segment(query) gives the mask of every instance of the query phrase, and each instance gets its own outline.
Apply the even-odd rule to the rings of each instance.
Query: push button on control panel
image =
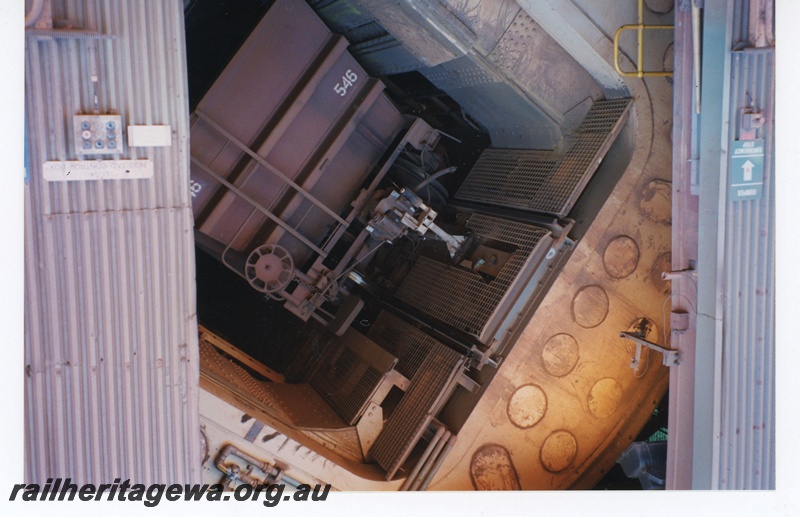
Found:
[[[79,155],[122,154],[122,146],[119,142],[118,136],[122,126],[120,115],[108,115],[80,114],[73,117],[73,126],[75,138],[75,152]]]

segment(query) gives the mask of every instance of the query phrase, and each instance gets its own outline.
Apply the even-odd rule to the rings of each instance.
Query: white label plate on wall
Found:
[[[171,146],[172,142],[171,125],[130,125],[127,127],[128,143],[128,147],[158,147]]]
[[[138,159],[136,160],[96,160],[74,161],[49,161],[43,163],[43,176],[46,181],[77,181],[123,179],[145,179],[153,177],[154,169],[152,159]]]

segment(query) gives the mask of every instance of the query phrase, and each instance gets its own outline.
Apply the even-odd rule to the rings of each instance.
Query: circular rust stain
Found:
[[[605,269],[609,276],[616,279],[622,279],[627,277],[635,271],[638,265],[640,256],[639,247],[635,240],[628,236],[617,236],[607,245],[603,255],[603,261]]]
[[[642,214],[649,219],[655,222],[667,224],[671,224],[671,212],[672,208],[671,199],[671,192],[672,188],[671,183],[661,180],[652,180],[642,191],[639,206]]]
[[[545,393],[539,386],[533,385],[525,385],[520,387],[513,393],[508,402],[507,411],[510,421],[516,426],[522,428],[530,428],[540,421],[547,409],[547,398]]]
[[[655,343],[659,343],[659,338],[657,326],[653,321],[647,318],[640,318],[629,326],[628,332],[635,333],[643,335],[645,340]],[[648,367],[650,351],[648,347],[642,347],[640,355],[640,359],[639,366],[633,371],[635,378],[641,378],[646,372]],[[626,349],[633,360],[635,354],[636,344],[626,338]]]
[[[674,65],[674,43],[670,43],[670,44],[665,51],[663,59],[663,71],[673,71]],[[673,84],[673,78],[667,75],[665,78],[669,84]]]
[[[574,338],[568,334],[558,334],[551,337],[544,346],[542,352],[542,360],[545,371],[549,374],[555,377],[561,377],[566,375],[571,372],[577,363],[579,358],[579,349],[578,344]]]
[[[503,446],[495,444],[486,444],[476,451],[472,458],[470,466],[470,475],[474,488],[478,490],[520,490],[519,479],[508,450]]]
[[[572,302],[572,313],[574,321],[583,328],[593,328],[601,324],[605,319],[608,313],[609,305],[609,300],[605,290],[600,285],[591,285],[582,288],[577,292]]]
[[[663,272],[669,272],[671,269],[671,253],[664,253],[657,258],[651,268],[649,276],[652,284],[653,284],[657,291],[665,295],[670,293],[671,289],[671,284],[669,280],[665,280],[661,277]]]
[[[553,433],[546,439],[542,446],[540,453],[540,459],[544,468],[551,472],[556,473],[565,470],[573,461],[577,452],[577,441],[573,434],[567,431],[561,430]]]
[[[588,398],[588,404],[590,412],[596,417],[601,418],[605,418],[614,414],[617,410],[620,404],[622,397],[622,387],[614,378],[604,378],[599,381],[591,388]]]
[[[672,11],[674,2],[674,0],[645,0],[645,5],[647,9],[656,14],[666,14]]]

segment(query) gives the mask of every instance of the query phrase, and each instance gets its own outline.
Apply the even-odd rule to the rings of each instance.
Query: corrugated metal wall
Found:
[[[776,485],[776,439],[775,242],[775,52],[772,25],[772,0],[705,0],[702,33],[702,110],[693,127],[699,152],[697,230],[697,298],[696,343],[680,340],[694,359],[694,380],[679,376],[671,379],[670,392],[693,388],[692,489],[774,489]],[[764,143],[762,195],[753,199],[739,196],[749,182],[742,161],[731,157],[743,144],[737,142],[762,138]],[[675,232],[685,233],[692,228],[673,226]],[[756,114],[763,115],[763,127],[758,127]],[[685,486],[673,478],[671,486]],[[762,146],[754,141],[753,149]]]
[[[719,468],[717,488],[746,489],[775,489],[775,483],[775,248],[774,153],[775,88],[775,48],[749,48],[732,54],[731,110],[730,140],[741,138],[737,133],[741,107],[763,112],[767,123],[757,136],[765,140],[763,195],[761,199],[746,201],[727,201],[725,222],[724,307]]]
[[[152,158],[155,173],[152,179],[58,182],[48,183],[41,177],[44,160],[77,160],[72,145],[72,114],[93,111],[88,39],[26,37],[26,115],[30,160],[29,181],[26,186],[25,257],[25,376],[26,482],[41,482],[50,477],[71,477],[74,481],[111,483],[117,477],[135,482],[195,482],[200,480],[197,331],[192,217],[188,187],[188,102],[182,1],[135,0],[68,0],[53,2],[54,20],[69,20],[73,27],[113,35],[115,39],[98,39],[99,111],[121,113],[123,124],[171,124],[171,147],[126,148],[122,159]]]

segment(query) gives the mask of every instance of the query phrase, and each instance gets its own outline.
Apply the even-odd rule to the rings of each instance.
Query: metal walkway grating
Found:
[[[259,402],[279,415],[286,416],[279,406],[265,389],[263,384],[255,379],[243,368],[217,351],[217,349],[202,339],[199,344],[200,369],[204,372],[230,388]]]
[[[237,399],[244,399],[278,420],[298,428],[329,429],[340,429],[346,425],[337,413],[327,405],[313,387],[307,384],[288,384],[280,382],[264,382],[257,379],[248,370],[237,364],[236,360],[228,356],[201,338],[199,348],[201,377],[236,394]]]
[[[488,281],[478,273],[423,257],[419,258],[397,292],[397,298],[456,328],[479,337],[539,241],[550,233],[546,229],[505,219],[479,214],[474,214],[466,225],[479,236],[512,244],[517,248],[495,279]]]
[[[512,206],[524,206],[528,202],[531,192],[535,192],[552,173],[556,165],[555,154],[550,151],[527,150],[487,149],[482,154],[455,196],[460,199]]]
[[[383,378],[383,372],[378,371],[354,351],[347,347],[343,340],[339,340],[337,344],[327,352],[310,378],[309,383],[336,412],[345,421],[350,425],[354,425],[363,412],[366,404]]]
[[[436,346],[438,342],[415,327],[396,316],[386,311],[382,311],[371,327],[368,336],[387,351],[399,359],[398,365],[394,368],[405,377],[411,379],[425,360],[431,349]]]
[[[616,99],[595,102],[572,137],[574,140],[568,151],[558,157],[551,151],[508,149],[487,149],[482,154],[460,188],[455,197],[459,199],[541,212],[563,217],[568,214],[601,161],[621,130],[631,106],[631,99]]]
[[[449,396],[466,361],[466,357],[446,347],[438,342],[434,342],[432,348],[411,379],[410,387],[388,420],[384,428],[374,444],[370,452],[373,458],[387,473],[386,479],[391,479],[412,451],[444,400]]]
[[[577,131],[578,132],[595,132],[608,133],[613,131],[615,126],[619,124],[621,118],[626,116],[633,99],[625,98],[606,100],[595,102],[585,117]]]

